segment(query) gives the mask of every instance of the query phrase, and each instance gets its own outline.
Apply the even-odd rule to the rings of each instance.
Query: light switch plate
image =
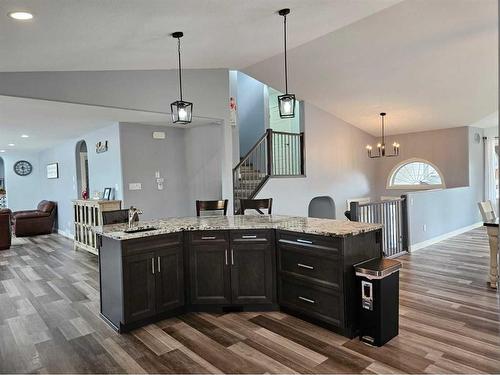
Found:
[[[140,183],[129,183],[129,190],[142,190],[142,184]]]
[[[165,132],[158,131],[154,131],[156,132],[153,132],[153,139],[165,139],[166,137],[166,136]]]

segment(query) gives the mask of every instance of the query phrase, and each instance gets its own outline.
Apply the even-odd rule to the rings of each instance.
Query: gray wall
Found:
[[[165,217],[190,216],[195,215],[195,199],[221,199],[222,195],[221,177],[223,147],[221,138],[222,126],[218,125],[211,125],[192,127],[183,129],[160,126],[150,126],[137,124],[121,123],[120,128],[121,158],[123,169],[124,203],[125,207],[133,205],[143,210],[142,219],[148,219]],[[159,191],[155,175],[157,170],[164,179],[164,189]],[[160,140],[151,138],[154,131],[162,131],[166,133],[166,139]],[[129,183],[142,183],[142,190],[129,190]]]
[[[28,152],[20,152],[9,150],[1,156],[4,160],[5,174],[5,178],[7,194],[7,201],[8,207],[14,211],[34,209],[36,205],[41,199],[42,194],[39,174],[41,173],[38,153]],[[27,160],[33,165],[33,172],[27,176],[19,176],[14,172],[13,167],[18,160]]]
[[[0,156],[0,178],[4,178],[5,174],[4,169],[4,163],[2,158]]]
[[[266,127],[266,119],[264,91],[266,85],[243,73],[237,72],[237,94],[238,114],[239,144],[240,156],[244,156],[254,145],[261,136],[265,133]]]
[[[0,73],[0,95],[27,97],[113,107],[150,111],[170,112],[169,104],[178,98],[178,70],[152,70],[150,71],[95,71],[73,72],[34,72]],[[184,99],[194,102],[194,116],[199,116],[222,120],[223,126],[221,136],[223,143],[221,149],[222,160],[221,177],[223,195],[232,201],[233,138],[234,130],[229,124],[229,71],[225,69],[185,69],[183,73],[183,83]]]
[[[92,132],[76,139],[70,140],[50,149],[40,152],[38,156],[40,165],[39,182],[41,198],[56,201],[58,205],[58,229],[68,234],[73,234],[73,219],[72,200],[78,198],[76,174],[76,145],[81,140],[85,140],[88,150],[89,174],[89,186],[91,197],[94,191],[103,192],[105,187],[113,188],[116,199],[122,199],[123,195],[122,176],[120,158],[119,126],[115,124]],[[59,163],[59,179],[46,179],[46,165],[55,162]],[[108,152],[97,154],[95,150],[95,144],[99,141],[108,141]]]
[[[477,199],[474,189],[470,187],[461,187],[459,188],[414,192],[408,194],[409,200],[409,222],[410,244],[414,245],[472,225],[481,221],[480,215],[477,206]]]
[[[438,130],[396,135],[387,137],[386,144],[391,145],[395,141],[399,142],[401,148],[399,157],[374,159],[374,163],[378,167],[378,172],[376,176],[377,195],[401,196],[406,190],[400,190],[386,189],[387,180],[391,171],[395,166],[404,161],[411,158],[419,158],[427,160],[437,166],[444,176],[446,188],[460,187],[469,185],[468,163],[469,163],[468,147],[468,127],[455,128]]]
[[[304,103],[304,118],[306,150],[306,178],[285,179],[277,178],[270,179],[258,195],[259,198],[273,197],[273,213],[307,216],[309,202],[314,196],[328,195],[335,200],[338,219],[344,219],[344,214],[347,199],[369,196],[373,198],[374,184],[376,173],[376,162],[366,157],[365,145],[374,142],[374,137],[330,114],[308,103]]]

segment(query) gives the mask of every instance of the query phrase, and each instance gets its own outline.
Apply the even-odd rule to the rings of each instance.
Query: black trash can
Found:
[[[382,346],[393,338],[398,335],[399,321],[399,270],[402,266],[400,262],[392,259],[378,258],[354,265],[361,292],[359,301],[360,315],[360,340],[374,346]]]

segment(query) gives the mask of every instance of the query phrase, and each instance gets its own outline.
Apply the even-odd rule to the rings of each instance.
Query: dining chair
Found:
[[[223,211],[223,216],[227,216],[228,200],[226,199],[224,200],[211,200],[205,201],[197,200],[196,203],[196,212],[198,217],[201,216],[201,212],[204,211]]]
[[[308,216],[313,218],[317,218],[336,219],[336,208],[334,200],[329,196],[319,196],[313,198],[310,202],[308,208]]]
[[[102,224],[105,225],[114,224],[127,223],[128,221],[128,209],[121,209],[119,210],[103,211],[102,214]]]
[[[483,219],[483,221],[491,221],[496,219],[496,214],[492,204],[490,200],[486,201],[480,202],[478,202],[478,206]]]
[[[267,214],[271,215],[272,207],[272,198],[267,198],[269,199],[240,199],[241,214],[244,215],[246,210],[252,209],[257,211],[258,213],[263,215],[265,213],[261,210],[263,209],[267,209]]]

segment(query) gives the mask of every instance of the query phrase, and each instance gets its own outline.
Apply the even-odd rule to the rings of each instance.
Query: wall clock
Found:
[[[31,164],[28,161],[22,160],[18,161],[14,164],[14,171],[17,175],[22,176],[27,176],[31,173],[33,168]]]

